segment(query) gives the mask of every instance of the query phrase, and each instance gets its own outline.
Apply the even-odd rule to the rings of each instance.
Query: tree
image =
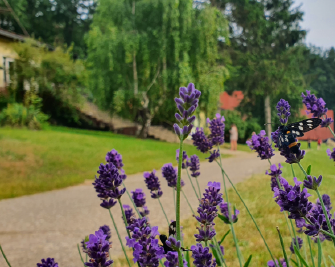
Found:
[[[211,115],[217,110],[219,92],[223,90],[223,84],[227,76],[226,68],[219,65],[218,38],[226,35],[226,22],[220,12],[215,8],[206,5],[200,8],[193,8],[192,0],[181,0],[177,2],[172,0],[110,0],[100,2],[93,19],[92,26],[88,36],[88,65],[90,69],[90,87],[100,107],[128,118],[137,120],[143,125],[139,136],[146,137],[148,129],[154,119],[159,123],[166,121],[170,124],[175,110],[174,97],[177,93],[178,87],[184,86],[193,81],[202,92],[202,110]]]
[[[302,90],[304,83],[300,69],[303,59],[304,47],[297,44],[304,38],[306,32],[300,28],[299,23],[302,19],[303,14],[298,8],[292,9],[292,1],[288,0],[264,0],[260,1],[254,0],[247,1],[233,0],[212,0],[211,4],[223,10],[229,11],[228,19],[230,24],[231,44],[229,51],[232,61],[233,68],[231,78],[227,83],[227,88],[232,91],[235,90],[242,90],[246,96],[240,108],[243,113],[251,116],[260,115],[260,123],[271,123],[271,115],[273,112],[271,109],[273,99],[281,94],[290,95]],[[271,132],[271,124],[266,127],[269,136]],[[263,109],[260,113],[254,112],[260,109]]]

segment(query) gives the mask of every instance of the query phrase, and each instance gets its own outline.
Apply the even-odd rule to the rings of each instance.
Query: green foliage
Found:
[[[207,5],[202,9],[193,8],[193,0],[182,0],[177,2],[170,0],[140,0],[136,1],[114,0],[100,1],[93,19],[92,26],[87,39],[89,52],[87,65],[90,70],[90,87],[100,107],[128,118],[142,121],[149,117],[155,117],[155,121],[160,123],[163,121],[171,123],[176,108],[173,99],[176,95],[180,86],[186,86],[191,80],[202,93],[201,109],[209,115],[214,115],[217,110],[219,93],[223,91],[223,84],[228,75],[225,67],[218,64],[220,57],[218,50],[218,37],[227,35],[227,27],[225,19],[218,9]]]
[[[27,127],[31,129],[41,129],[41,124],[47,121],[48,116],[44,114],[38,109],[33,105],[26,107],[21,104],[15,103],[13,104],[8,104],[8,107],[2,110],[0,114],[0,125],[2,126],[23,127]]]
[[[81,102],[81,95],[85,93],[84,88],[87,78],[85,68],[82,61],[79,60],[73,61],[71,57],[71,48],[67,50],[58,47],[53,51],[49,51],[48,47],[33,40],[27,40],[26,42],[15,44],[14,48],[19,57],[14,64],[13,76],[15,81],[11,84],[10,91],[14,97],[16,102],[24,102],[26,93],[30,92],[39,96],[42,100],[41,107],[43,112],[49,115],[53,121],[65,125],[73,125],[79,120],[76,108]]]
[[[231,128],[232,124],[235,124],[238,130],[239,140],[237,140],[241,143],[245,143],[246,140],[251,137],[252,133],[253,132],[254,132],[258,133],[262,128],[259,124],[256,118],[251,118],[247,120],[241,116],[241,113],[237,111],[226,110],[220,113],[225,116],[225,134],[226,138],[224,139],[228,140],[229,135],[229,131]]]

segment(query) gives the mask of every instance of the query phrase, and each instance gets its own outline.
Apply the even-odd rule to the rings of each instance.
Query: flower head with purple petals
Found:
[[[191,172],[191,176],[195,178],[197,178],[200,174],[199,169],[200,171],[200,161],[198,156],[193,154],[187,162],[187,166]]]
[[[90,259],[89,262],[86,262],[85,265],[91,267],[106,267],[110,266],[113,262],[113,261],[108,259],[109,257],[110,242],[107,240],[107,236],[102,229],[97,230],[94,235],[92,233],[89,237],[89,241],[86,244],[86,252]]]
[[[278,267],[280,266],[278,261],[277,259],[275,260],[276,262],[275,264],[272,260],[268,261],[267,266],[270,267]],[[285,259],[280,259],[280,264],[281,262],[282,267],[288,267],[285,261]]]
[[[327,149],[327,154],[331,160],[335,161],[335,149],[334,147],[332,152],[330,149]]]
[[[101,163],[97,172],[100,176],[95,178],[95,182],[93,184],[95,189],[98,194],[97,196],[102,199],[102,203],[99,205],[104,208],[109,209],[115,205],[116,203],[115,199],[120,199],[123,194],[125,193],[126,189],[118,189],[122,184],[122,179],[119,174],[118,170],[113,163],[108,163],[105,165]]]
[[[249,146],[251,150],[255,150],[258,154],[258,155],[262,160],[265,159],[271,159],[272,156],[274,156],[272,145],[270,144],[269,143],[268,137],[266,137],[266,132],[263,130],[261,130],[259,134],[254,134],[250,140],[246,142],[248,146]]]
[[[118,153],[115,149],[112,149],[111,151],[106,154],[106,162],[111,163],[113,163],[118,170],[119,170],[119,174],[123,181],[124,180],[125,180],[127,176],[122,168],[124,165],[122,159],[122,155]]]
[[[284,125],[286,125],[288,121],[288,117],[291,115],[290,110],[290,106],[288,102],[286,100],[282,99],[277,103],[277,104],[276,108],[278,112],[277,115],[278,115],[280,119],[280,123]]]
[[[313,94],[311,94],[309,90],[306,90],[306,95],[303,94],[301,95],[303,99],[302,101],[305,105],[307,109],[307,114],[312,113],[312,114],[314,118],[321,118],[326,115],[326,114],[328,110],[326,107],[326,103],[322,98],[318,98]],[[331,124],[333,120],[329,118],[324,118],[321,124],[321,127],[326,127]]]
[[[210,151],[210,156],[207,158],[210,163],[214,161],[218,158],[220,157],[220,153],[219,150],[212,150],[214,151]]]
[[[109,241],[110,241],[112,235],[111,232],[110,227],[108,225],[104,225],[100,227],[99,230],[102,230],[104,235],[106,235],[106,240]]]
[[[57,264],[54,260],[54,258],[47,258],[46,260],[44,259],[41,260],[41,263],[37,263],[37,267],[58,267],[58,262]]]
[[[217,113],[215,118],[211,120],[208,117],[207,120],[208,125],[209,123],[209,127],[211,134],[209,135],[209,139],[210,139],[213,146],[222,145],[224,142],[225,124],[224,125],[225,118],[218,113]]]
[[[180,98],[175,98],[175,102],[177,106],[179,113],[176,113],[175,116],[179,124],[175,123],[173,127],[175,131],[179,138],[183,135],[183,139],[187,138],[193,127],[193,123],[195,119],[195,117],[193,114],[198,106],[198,104],[201,93],[200,91],[196,89],[193,83],[189,83],[187,88],[185,87],[180,87],[179,94]]]
[[[194,132],[192,135],[193,145],[200,151],[203,153],[205,153],[212,149],[213,145],[209,139],[208,139],[203,130],[203,128],[196,128],[195,134]]]
[[[173,251],[169,251],[165,256],[166,257],[166,261],[164,262],[164,266],[167,267],[179,267],[178,256],[178,252]],[[187,267],[188,266],[186,261],[183,258],[183,267]]]
[[[146,171],[143,175],[145,179],[145,184],[146,182],[147,187],[151,192],[151,197],[155,199],[161,197],[163,193],[160,187],[160,183],[158,177],[155,175],[156,171],[157,170],[153,170],[151,173],[147,172]]]
[[[239,213],[240,213],[239,210],[235,209],[236,208],[232,209],[231,206],[230,202],[229,204],[229,211],[228,208],[228,203],[224,202],[223,201],[220,205],[220,210],[222,214],[222,215],[225,219],[224,223],[225,222],[227,224],[232,224],[237,222]],[[230,217],[229,215],[230,213]]]
[[[123,205],[123,207],[127,223],[127,225],[131,224],[132,220],[135,215],[132,208],[128,205]],[[121,216],[121,217],[124,221],[123,216]]]
[[[216,266],[216,262],[212,255],[209,251],[209,248],[207,247],[203,247],[201,243],[197,243],[196,245],[191,246],[192,256],[193,260],[194,258],[193,264],[197,267],[214,267]]]
[[[288,182],[281,176],[282,172],[281,170],[282,166],[279,162],[278,167],[274,164],[270,166],[270,173],[269,171],[265,171],[267,172],[265,173],[271,177],[271,190],[274,191],[274,188],[278,188],[283,186],[283,185]],[[278,185],[278,180],[280,184],[280,186],[278,186]]]
[[[290,251],[294,254],[295,254],[294,247],[292,246],[296,246],[299,251],[302,247],[303,243],[303,239],[302,239],[299,237],[296,238],[292,238],[292,241],[290,247]]]
[[[305,187],[312,190],[316,190],[321,184],[322,180],[322,176],[320,175],[318,178],[310,176],[309,174],[307,177],[308,178],[304,180],[303,183]]]

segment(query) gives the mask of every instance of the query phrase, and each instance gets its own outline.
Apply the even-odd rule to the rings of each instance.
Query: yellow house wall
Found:
[[[4,74],[3,57],[10,58],[14,59],[17,58],[17,55],[14,50],[13,47],[14,42],[10,40],[6,39],[4,39],[0,37],[0,87],[4,87],[5,86],[4,81]]]

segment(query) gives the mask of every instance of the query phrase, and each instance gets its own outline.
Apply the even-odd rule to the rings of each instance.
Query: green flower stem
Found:
[[[131,264],[126,253],[126,251],[122,242],[121,237],[117,228],[117,226],[115,222],[112,214],[110,208],[109,210],[110,216],[113,222],[114,228],[116,232],[120,243],[125,256],[128,263],[129,267],[131,267]]]
[[[328,128],[334,137],[335,139],[335,134],[331,128],[329,124]]]
[[[304,236],[302,236],[303,242],[304,254],[306,263],[308,263],[308,260],[306,248],[306,242],[304,238]]]
[[[323,212],[326,218],[327,225],[330,230],[330,233],[334,236],[333,228],[332,227],[330,223],[327,211],[323,202],[322,196],[321,195],[317,187],[316,190],[314,191],[316,191],[320,202],[323,210]],[[335,240],[333,237],[333,241],[335,247]]]
[[[79,244],[77,244],[78,252],[80,256],[82,262],[84,266],[85,267],[85,263],[82,257],[82,255],[80,249]]]
[[[305,179],[307,179],[308,174],[307,173],[304,169],[300,163],[299,161],[298,164],[300,168],[304,174],[305,175]]]
[[[187,168],[186,167],[186,171],[191,184],[194,191],[196,195],[197,199],[199,199],[199,197],[198,193],[197,193],[192,181],[191,177],[190,176]]]
[[[313,266],[314,267],[315,267],[314,259],[311,245],[311,241],[309,236],[307,236],[308,244],[309,244],[310,254]]]
[[[176,211],[176,204],[175,193],[175,189],[173,188],[172,192],[173,190],[173,195],[174,207]]]
[[[299,245],[298,240],[295,229],[293,225],[292,220],[290,220],[291,225],[294,235],[294,237],[296,241],[296,246],[297,250],[300,250]],[[300,265],[298,266],[302,266],[302,262],[301,264],[299,258],[296,254],[296,259],[298,264]]]
[[[233,238],[236,248],[236,250],[240,266],[241,267],[242,267],[241,255],[239,249],[238,243],[234,229],[234,228],[233,224],[230,224],[230,227],[232,232]],[[231,217],[230,205],[229,198],[226,185],[224,172],[221,166],[222,179],[223,179],[224,188],[226,199],[228,211],[228,215],[230,219]],[[222,166],[222,160],[220,151],[220,147],[218,146],[219,153],[220,157],[220,164],[218,165]]]
[[[220,244],[217,242],[216,237],[216,236],[213,237],[215,244],[215,246],[217,251],[220,256],[221,262],[225,262],[224,261],[223,255],[220,247]]]
[[[293,167],[292,163],[291,165],[290,163],[291,167],[291,170],[294,178],[295,176],[296,178],[295,173]]]
[[[287,264],[288,267],[289,265],[289,261],[287,257],[287,255],[285,249],[283,240],[278,226],[276,227],[280,240],[280,241],[282,248],[286,264]]]
[[[0,244],[0,249],[3,256],[8,266],[11,267],[11,266],[2,248]]]
[[[118,199],[119,204],[121,209],[123,218],[125,225],[127,233],[129,238],[131,238],[129,230],[127,228],[128,226],[125,214],[121,201],[121,199]]]
[[[232,182],[227,174],[223,169],[221,165],[221,164],[218,163],[222,171],[227,178],[229,182],[232,186],[238,196],[243,204],[252,220],[253,220],[254,224],[256,227],[270,255],[274,263],[275,261],[275,259],[261,231],[253,216],[245,203],[243,199]]]
[[[167,221],[168,226],[170,223],[164,209],[161,203],[160,198],[158,198],[159,203],[164,214]]]
[[[176,228],[177,240],[181,240],[180,217],[180,201],[181,181],[181,171],[182,167],[183,147],[183,143],[184,137],[182,134],[179,136],[180,140],[179,151],[178,170],[177,184],[176,205]],[[179,266],[183,266],[183,258],[181,249],[178,249],[178,256]]]
[[[139,218],[143,218],[142,217],[138,209],[135,204],[133,199],[129,193],[127,189],[126,188],[126,192],[133,205],[133,206],[139,217]],[[123,181],[122,183],[125,188],[127,187],[125,185]]]
[[[183,194],[191,210],[193,214],[194,215],[195,215],[194,211],[191,206],[186,195],[183,190],[182,188],[181,191]]]
[[[323,261],[325,265],[325,267],[329,267],[328,266],[326,259],[326,258],[323,252],[322,251],[322,255]]]
[[[197,185],[199,193],[199,199],[201,199],[201,192],[198,180],[198,178],[195,178],[196,180]]]

